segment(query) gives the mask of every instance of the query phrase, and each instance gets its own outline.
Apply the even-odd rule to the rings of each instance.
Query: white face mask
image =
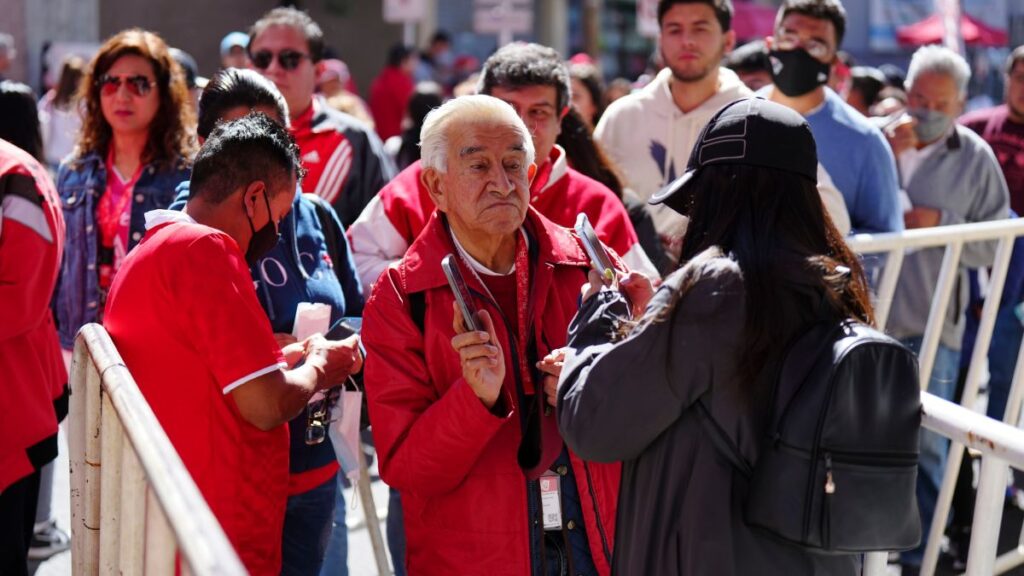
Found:
[[[358,390],[353,391],[343,390],[337,402],[331,409],[331,421],[328,432],[335,451],[336,456],[343,472],[353,485],[359,480],[361,473],[359,462],[360,439],[359,430],[363,392]]]

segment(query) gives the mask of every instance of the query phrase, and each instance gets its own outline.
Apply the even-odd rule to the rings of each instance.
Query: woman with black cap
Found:
[[[872,311],[861,267],[824,211],[816,187],[817,164],[814,140],[806,123],[795,111],[754,97],[734,102],[717,113],[699,137],[684,176],[650,199],[652,203],[662,202],[691,218],[682,243],[681,265],[655,293],[647,279],[635,273],[619,278],[619,290],[606,286],[594,271],[584,289],[584,301],[572,326],[558,392],[558,418],[566,443],[587,459],[624,462],[616,540],[615,574],[859,574],[858,555],[818,555],[751,529],[743,520],[744,480],[717,451],[698,417],[697,400],[701,398],[712,418],[749,462],[757,462],[762,431],[771,406],[773,378],[790,341],[822,317],[872,322]]]

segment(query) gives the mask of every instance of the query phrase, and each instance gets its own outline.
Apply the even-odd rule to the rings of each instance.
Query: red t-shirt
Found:
[[[99,278],[100,287],[106,289],[110,287],[113,276],[119,269],[127,253],[128,239],[130,231],[132,196],[143,167],[141,163],[135,173],[126,179],[117,171],[114,159],[113,146],[106,160],[107,180],[106,189],[97,206],[96,217],[99,233],[99,239],[102,246],[112,250],[112,263],[100,263]]]
[[[281,561],[281,540],[288,482],[288,434],[286,424],[265,432],[243,420],[229,392],[253,378],[285,365],[267,317],[259,305],[245,258],[232,238],[217,230],[194,223],[172,222],[153,227],[125,260],[115,279],[106,304],[104,323],[127,366],[247,569],[253,574],[278,575]]]

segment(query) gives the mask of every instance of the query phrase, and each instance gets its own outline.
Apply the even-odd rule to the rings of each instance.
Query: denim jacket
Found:
[[[104,297],[101,293],[97,268],[99,249],[99,237],[96,219],[96,208],[107,187],[105,157],[97,152],[91,152],[83,156],[71,158],[62,163],[58,172],[57,189],[60,196],[66,224],[66,241],[60,276],[54,296],[54,308],[57,320],[60,343],[64,349],[71,349],[78,330],[86,323],[100,321]],[[134,188],[131,213],[128,251],[132,249],[145,234],[144,214],[150,210],[166,208],[173,201],[177,184],[190,178],[191,167],[183,158],[176,158],[168,165],[158,166],[151,163],[144,168]]]

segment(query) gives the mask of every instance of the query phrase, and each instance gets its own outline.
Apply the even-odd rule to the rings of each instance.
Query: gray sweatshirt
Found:
[[[939,149],[922,161],[909,182],[906,191],[914,206],[937,208],[941,211],[940,226],[1006,219],[1009,215],[1008,190],[1000,167],[989,145],[969,129],[956,125],[954,132]],[[906,254],[893,300],[886,331],[898,338],[920,337],[924,334],[944,254],[944,248],[931,248]],[[968,298],[967,269],[988,266],[993,263],[997,242],[989,241],[964,244],[960,261],[960,271],[942,328],[941,343],[951,349],[959,351],[963,334],[964,312]]]

